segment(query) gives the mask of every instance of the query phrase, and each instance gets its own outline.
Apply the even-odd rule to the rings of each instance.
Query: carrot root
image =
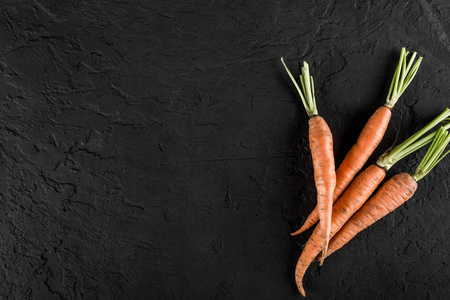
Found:
[[[339,167],[336,172],[337,181],[336,188],[334,193],[335,197],[339,197],[347,187],[366,162],[383,138],[391,117],[391,110],[384,106],[377,109],[367,122],[360,135],[355,145],[350,150]]]
[[[333,143],[332,133],[324,119],[318,115],[309,119],[309,139],[314,171],[314,176],[317,193],[317,202],[318,212],[322,225],[322,248],[325,254],[327,252],[328,244],[330,239],[331,223],[331,217],[333,202],[333,194],[336,184],[336,177],[334,160]]]

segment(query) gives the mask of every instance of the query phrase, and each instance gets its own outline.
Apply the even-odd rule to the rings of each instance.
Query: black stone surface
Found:
[[[297,95],[278,59],[282,56],[298,75],[300,61],[308,60],[315,79],[319,112],[328,122],[334,134],[336,161],[340,163],[370,115],[384,102],[402,45],[425,56],[419,73],[393,111],[393,116],[387,135],[368,163],[373,163],[385,149],[413,133],[449,105],[450,87],[450,5],[445,0],[435,1],[118,1],[0,0],[0,266],[0,299],[301,299],[294,282],[294,267],[308,235],[291,238],[288,233],[300,226],[316,203],[307,137],[307,118]],[[450,295],[448,167],[449,158],[420,183],[416,195],[402,207],[358,236],[354,241],[328,259],[321,269],[315,264],[308,270],[304,282],[308,299],[448,299]],[[413,172],[423,152],[406,159],[389,171],[388,177],[402,171]]]

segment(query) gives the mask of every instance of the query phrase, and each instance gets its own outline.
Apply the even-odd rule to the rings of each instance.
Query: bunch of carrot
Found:
[[[385,105],[376,110],[366,124],[356,142],[335,172],[332,133],[324,119],[318,115],[314,90],[314,81],[309,72],[309,65],[304,61],[298,84],[281,57],[281,61],[298,92],[309,118],[309,138],[317,197],[317,206],[309,216],[302,227],[291,235],[300,234],[319,222],[305,246],[295,268],[295,278],[298,289],[305,296],[302,280],[307,269],[314,260],[320,260],[321,266],[325,258],[343,246],[359,232],[383,217],[406,201],[411,198],[417,188],[417,182],[432,170],[436,165],[448,152],[442,153],[450,140],[447,130],[450,126],[450,109],[446,109],[430,123],[395,148],[389,149],[378,159],[377,163],[368,167],[356,177],[382,139],[391,117],[391,111],[418,71],[422,58],[416,59],[415,51],[407,62],[408,52],[402,47],[399,61],[390,86]],[[394,176],[384,183],[370,200],[368,200],[386,176],[386,172],[401,159],[431,143],[431,145],[417,169],[412,175],[402,173]],[[424,137],[422,136],[442,121],[445,125]]]

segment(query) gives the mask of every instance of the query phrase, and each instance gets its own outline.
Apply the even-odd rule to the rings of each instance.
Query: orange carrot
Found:
[[[394,176],[386,182],[372,198],[366,202],[363,206],[342,228],[334,237],[330,242],[329,247],[328,256],[339,249],[347,243],[360,232],[385,216],[397,208],[413,196],[417,188],[417,182],[430,172],[433,167],[445,156],[450,152],[441,155],[450,140],[450,135],[441,127],[438,132],[424,158],[414,174],[412,176],[406,173],[402,173]]]
[[[332,220],[330,234],[332,238],[352,216],[366,201],[378,186],[384,178],[387,170],[400,160],[410,154],[431,142],[440,131],[434,132],[422,138],[421,137],[434,126],[450,116],[450,110],[447,109],[435,119],[404,142],[392,150],[388,150],[381,156],[376,165],[372,165],[367,168],[356,177],[334,205],[332,211]],[[305,296],[305,292],[302,283],[303,276],[309,266],[315,259],[321,251],[317,243],[318,234],[321,232],[321,223],[320,221],[306,244],[304,249],[298,261],[295,272],[295,278],[298,289]],[[450,128],[450,123],[447,123],[444,128]],[[322,263],[325,256],[322,254]]]
[[[350,150],[336,172],[336,186],[333,195],[333,203],[337,200],[366,162],[378,145],[382,139],[389,123],[391,116],[391,111],[401,95],[413,79],[421,63],[422,57],[418,58],[417,62],[412,66],[416,53],[414,52],[407,66],[406,63],[406,57],[409,53],[403,48],[402,48],[399,62],[392,81],[385,106],[378,108],[368,121],[362,131],[355,145]],[[319,219],[318,207],[316,207],[308,217],[301,228],[290,235],[297,235],[311,228]]]
[[[391,112],[390,108],[384,106],[379,108],[378,108],[368,121],[362,131],[355,145],[350,150],[336,172],[337,180],[337,184],[334,193],[334,198],[337,199],[347,187],[353,179],[356,174],[360,171],[362,167],[379,144],[383,137],[391,117]]]
[[[309,117],[309,137],[310,147],[314,170],[314,176],[317,193],[317,204],[319,217],[322,225],[321,229],[322,247],[322,252],[325,258],[330,237],[331,223],[331,213],[333,202],[332,198],[336,183],[335,165],[334,161],[333,144],[332,134],[327,124],[323,118],[318,115],[315,98],[313,78],[309,73],[309,65],[304,61],[301,73],[300,78],[301,89],[284,62],[283,58],[280,58],[286,70],[297,89]]]

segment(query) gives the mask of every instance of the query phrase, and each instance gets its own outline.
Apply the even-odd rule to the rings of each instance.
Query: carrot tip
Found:
[[[322,257],[321,255],[320,264],[318,265],[322,266],[325,259],[327,255],[327,250],[329,249],[325,248],[324,248],[322,252]]]
[[[306,297],[306,294],[303,287],[302,286],[298,286],[298,288],[300,292],[303,297]]]
[[[294,232],[290,233],[292,237],[293,236],[300,234],[304,232],[304,230],[300,229]]]

